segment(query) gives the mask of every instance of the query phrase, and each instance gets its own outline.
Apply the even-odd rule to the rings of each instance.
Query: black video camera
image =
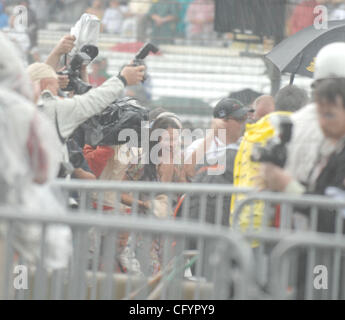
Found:
[[[122,130],[130,129],[135,131],[137,135],[139,146],[141,142],[142,123],[149,120],[149,111],[139,103],[135,98],[127,97],[117,100],[100,113],[92,117],[82,125],[85,135],[85,143],[93,147],[102,146],[109,146],[125,144],[129,142],[129,140],[125,140],[119,141],[119,136]]]
[[[253,148],[251,159],[254,162],[259,162],[261,163],[266,162],[274,164],[282,168],[285,166],[287,158],[287,143],[290,142],[292,135],[293,124],[288,116],[277,116],[278,125],[274,127],[276,127],[278,134],[273,138],[267,142],[266,146],[263,147],[259,144],[255,144]]]
[[[83,65],[88,65],[97,57],[99,52],[97,47],[92,45],[85,45],[78,53],[74,55],[67,70],[57,73],[63,75],[67,75],[69,78],[69,82],[68,86],[64,89],[61,90],[66,91],[74,91],[78,95],[84,94],[90,90],[93,87],[81,79],[81,69]]]

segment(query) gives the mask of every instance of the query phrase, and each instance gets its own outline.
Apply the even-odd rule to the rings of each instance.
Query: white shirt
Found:
[[[138,15],[142,15],[147,13],[149,10],[151,6],[152,2],[151,0],[131,0],[129,4],[129,11],[134,14]]]
[[[110,8],[106,9],[102,22],[105,26],[105,30],[110,33],[120,33],[122,28],[122,24],[124,19],[123,12],[124,10],[119,7],[117,8]]]
[[[317,158],[320,156],[327,156],[332,150],[332,146],[326,139],[321,130],[318,119],[316,105],[313,103],[304,107],[290,116],[293,123],[293,129],[291,141],[288,145],[288,158],[285,168],[294,178],[303,183],[307,183],[310,174],[317,162]]]
[[[50,120],[53,126],[55,127],[57,121],[61,137],[65,139],[69,138],[77,127],[91,117],[101,112],[120,96],[124,88],[123,83],[115,76],[108,80],[99,87],[90,91],[83,95],[77,95],[72,98],[60,99],[52,95],[51,91],[46,91],[42,92],[40,105],[42,106],[41,110]],[[65,144],[62,151],[62,157],[67,159],[67,149]]]
[[[212,141],[206,153],[206,159],[208,163],[212,163],[216,160],[221,158],[225,156],[226,152],[226,150],[231,149],[238,150],[238,144],[233,143],[226,145],[217,137],[215,137]],[[192,155],[195,150],[203,143],[204,143],[205,138],[201,138],[196,140],[189,146],[188,146],[185,152],[185,159],[188,160]]]

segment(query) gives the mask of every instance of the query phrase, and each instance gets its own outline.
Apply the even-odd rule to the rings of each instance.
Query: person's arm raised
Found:
[[[70,99],[56,100],[53,102],[56,110],[59,123],[59,128],[61,133],[64,138],[68,137],[79,125],[91,117],[101,112],[113,102],[120,97],[120,94],[126,85],[134,85],[140,83],[143,79],[145,70],[145,66],[126,66],[121,72],[122,80],[115,76],[106,81],[99,87],[91,90],[83,95],[77,95]]]
[[[49,55],[45,63],[53,67],[56,72],[59,68],[59,65],[61,57],[65,54],[68,54],[74,47],[74,43],[76,39],[75,36],[67,35],[66,34],[59,42]]]

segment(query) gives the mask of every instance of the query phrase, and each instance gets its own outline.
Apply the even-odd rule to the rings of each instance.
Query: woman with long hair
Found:
[[[166,112],[162,112],[151,123],[149,131],[149,141],[147,150],[143,149],[141,155],[134,164],[129,165],[123,180],[130,181],[171,182],[184,182],[182,172],[181,160],[177,161],[181,155],[180,148],[180,132],[182,128],[181,122],[176,115]],[[150,192],[141,192],[136,198],[131,194],[123,194],[121,199],[123,203],[131,207],[132,211],[137,209],[140,214],[149,214],[162,219],[172,217],[173,211],[171,206],[173,199],[168,199],[168,196],[164,193],[157,195],[152,199]],[[135,248],[135,255],[138,259],[143,273],[149,275],[158,273],[161,269],[163,253],[162,251],[163,245],[162,241],[159,237],[147,239],[145,239],[140,235],[136,235]],[[149,263],[146,262],[149,257]]]
[[[180,132],[182,128],[181,120],[172,113],[164,112],[151,122],[149,146],[148,150],[143,149],[141,155],[130,164],[123,180],[128,181],[140,181],[163,182],[184,182],[181,163],[180,140]],[[150,209],[151,205],[148,197],[140,193],[138,201],[138,208],[140,212]],[[134,202],[133,196],[126,194],[122,194],[122,202],[129,206],[133,206]]]

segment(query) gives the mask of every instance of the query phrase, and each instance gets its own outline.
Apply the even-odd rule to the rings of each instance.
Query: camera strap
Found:
[[[55,124],[57,132],[59,138],[61,143],[64,144],[66,143],[66,139],[62,137],[59,127],[57,116],[57,112],[55,109]]]
[[[57,117],[57,112],[55,108],[55,125],[58,136],[60,141],[63,145],[65,144],[67,139],[63,138],[60,131]],[[42,110],[44,108],[44,104],[38,104],[38,108]]]

